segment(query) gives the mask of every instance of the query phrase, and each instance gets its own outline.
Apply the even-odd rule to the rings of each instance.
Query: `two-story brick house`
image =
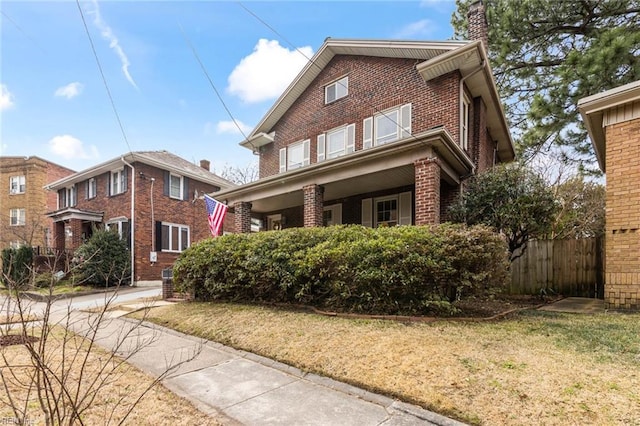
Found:
[[[349,40],[328,39],[241,145],[259,155],[260,179],[249,184],[220,192],[216,196],[235,208],[236,232],[249,232],[252,218],[262,219],[265,229],[333,224],[357,224],[376,226],[436,224],[446,218],[447,207],[457,196],[465,179],[490,168],[496,162],[512,161],[514,149],[486,54],[487,27],[482,3],[478,2],[471,9],[469,20],[470,35],[475,41],[438,41]]]
[[[47,215],[54,221],[54,240],[57,251],[75,250],[90,236],[94,227],[101,226],[116,229],[129,243],[134,286],[160,284],[163,269],[171,267],[179,254],[194,242],[211,236],[207,219],[207,213],[202,195],[233,187],[232,183],[210,172],[208,160],[202,160],[199,167],[167,151],[132,152],[56,181],[46,187],[57,196],[58,207]]]
[[[37,252],[45,253],[52,245],[53,221],[44,214],[56,208],[56,196],[43,190],[44,185],[76,172],[67,168],[35,156],[2,156],[0,162],[0,249],[25,245],[34,247]]]

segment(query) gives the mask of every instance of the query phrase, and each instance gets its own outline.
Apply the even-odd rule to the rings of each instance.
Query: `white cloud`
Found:
[[[239,127],[246,137],[252,128],[238,120],[235,120],[235,123],[229,119],[228,121],[221,121],[217,123],[216,130],[218,134],[228,133],[229,134],[242,134],[238,128]]]
[[[119,43],[118,39],[113,32],[110,26],[102,19],[97,1],[93,0],[92,3],[95,9],[89,12],[89,13],[94,15],[94,23],[100,31],[103,38],[109,42],[109,47],[114,50],[114,51],[122,63],[122,70],[129,83],[137,89],[139,88],[129,72],[130,63],[127,56]]]
[[[69,99],[79,95],[83,89],[83,85],[78,82],[74,82],[64,86],[60,87],[55,91],[54,95],[58,97],[65,97]]]
[[[422,20],[410,23],[404,26],[400,29],[394,34],[394,38],[400,39],[421,38],[425,38],[430,36],[434,34],[437,28],[437,24],[433,21],[428,19],[422,19]]]
[[[13,98],[13,94],[9,92],[9,91],[6,85],[2,84],[0,84],[0,111],[4,111],[14,106]]]
[[[282,93],[306,64],[313,54],[312,48],[308,46],[293,50],[280,46],[278,41],[274,40],[260,39],[251,54],[243,58],[228,77],[228,91],[248,103],[255,103],[276,98]]]
[[[94,146],[90,146],[87,151],[82,141],[70,135],[60,135],[54,137],[48,142],[50,151],[54,154],[66,159],[87,159],[98,158],[98,149]]]

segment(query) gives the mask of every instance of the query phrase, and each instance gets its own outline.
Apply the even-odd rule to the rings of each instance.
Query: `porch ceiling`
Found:
[[[411,164],[390,169],[382,170],[368,174],[348,177],[330,182],[322,184],[324,188],[324,201],[330,201],[351,196],[410,185],[414,184],[414,166]],[[293,191],[252,201],[252,211],[260,213],[273,212],[281,209],[303,205],[303,192],[301,188]]]

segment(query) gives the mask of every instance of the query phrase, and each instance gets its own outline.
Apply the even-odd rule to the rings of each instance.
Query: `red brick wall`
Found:
[[[314,81],[283,116],[272,130],[276,132],[275,141],[263,147],[260,156],[260,177],[262,178],[279,173],[279,149],[301,140],[310,139],[310,163],[316,163],[316,136],[335,127],[352,123],[356,123],[356,150],[362,149],[362,120],[382,110],[412,102],[412,133],[416,134],[437,126],[444,126],[457,142],[459,134],[459,86],[460,76],[457,71],[445,75],[426,83],[417,72],[415,66],[419,61],[410,59],[382,58],[359,56],[339,56],[334,57]],[[324,86],[344,75],[349,75],[349,95],[328,105],[324,104]]]
[[[189,179],[188,200],[176,200],[164,194],[164,171],[145,164],[135,163],[135,221],[133,238],[135,242],[135,280],[160,280],[162,269],[171,267],[178,257],[177,253],[162,252],[159,247],[155,247],[155,221],[186,225],[190,228],[190,244],[211,237],[208,225],[206,208],[203,199],[194,199],[193,195],[196,190],[201,194],[214,192],[219,189],[212,185]],[[108,197],[107,184],[110,174],[104,173],[96,177],[97,183],[97,194],[95,198],[86,199],[86,182],[78,183],[78,208],[98,212],[104,212],[103,219],[104,223],[116,217],[131,218],[131,190],[133,182],[132,171],[128,169],[127,192]],[[153,250],[157,252],[157,262],[150,262],[150,254]]]

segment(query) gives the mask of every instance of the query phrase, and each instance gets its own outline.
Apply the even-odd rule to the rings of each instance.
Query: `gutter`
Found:
[[[135,167],[124,159],[124,156],[121,156],[121,161],[132,169],[131,175],[132,175],[131,205],[131,215],[130,238],[130,248],[131,256],[130,261],[131,275],[131,279],[130,286],[134,286],[135,251],[135,188]]]

